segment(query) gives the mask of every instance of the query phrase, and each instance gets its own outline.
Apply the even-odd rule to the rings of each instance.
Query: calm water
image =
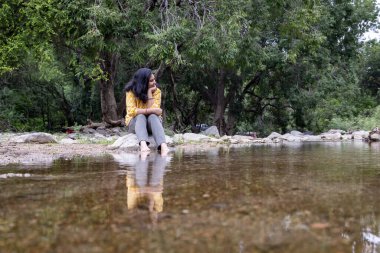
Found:
[[[143,158],[136,154],[122,154],[91,159],[57,160],[51,165],[16,165],[0,167],[0,252],[182,252],[329,252],[380,253],[380,144],[359,143],[330,143],[287,146],[257,146],[246,148],[213,148],[209,150],[177,150],[164,158],[156,153]]]

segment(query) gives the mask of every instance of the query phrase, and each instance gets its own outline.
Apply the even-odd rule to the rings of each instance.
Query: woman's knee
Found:
[[[138,114],[136,117],[136,121],[141,121],[142,120],[146,121],[146,116],[142,114]]]
[[[148,120],[151,121],[158,121],[156,120],[160,121],[159,116],[158,116],[155,114],[151,114],[148,116]]]

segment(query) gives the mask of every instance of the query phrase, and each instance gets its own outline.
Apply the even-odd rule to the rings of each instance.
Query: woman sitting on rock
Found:
[[[155,77],[150,69],[146,68],[140,68],[134,75],[131,81],[127,83],[125,88],[126,92],[126,112],[125,123],[129,128],[129,132],[136,133],[139,143],[141,152],[149,152],[148,133],[152,133],[154,139],[159,149],[163,155],[169,151],[166,141],[161,117],[162,112],[161,105],[161,90],[156,85]]]

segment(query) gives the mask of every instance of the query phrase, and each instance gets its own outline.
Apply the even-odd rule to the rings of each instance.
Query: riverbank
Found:
[[[49,165],[55,160],[60,158],[69,159],[80,156],[99,156],[124,152],[138,152],[138,142],[135,134],[129,134],[125,131],[115,131],[115,134],[85,133],[56,134],[38,133],[0,133],[0,165],[15,164],[44,164]],[[275,132],[264,138],[257,138],[250,136],[239,135],[218,137],[192,133],[178,134],[171,136],[166,136],[167,142],[173,151],[178,147],[185,148],[189,148],[206,149],[210,147],[221,146],[274,145],[281,144],[307,142],[346,141],[362,141],[368,137],[369,131],[358,131],[351,133],[346,133],[340,130],[329,130],[331,131],[317,135],[307,135],[297,131],[293,131],[283,135]],[[153,138],[150,138],[152,152],[155,152],[155,144]]]

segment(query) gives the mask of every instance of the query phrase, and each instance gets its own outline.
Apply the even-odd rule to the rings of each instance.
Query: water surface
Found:
[[[52,165],[13,165],[0,167],[0,252],[7,252],[325,252],[380,253],[380,145],[357,142],[335,143],[240,147],[183,150],[179,149],[165,157],[154,153],[146,157],[135,154],[116,154],[112,156],[55,161]]]

